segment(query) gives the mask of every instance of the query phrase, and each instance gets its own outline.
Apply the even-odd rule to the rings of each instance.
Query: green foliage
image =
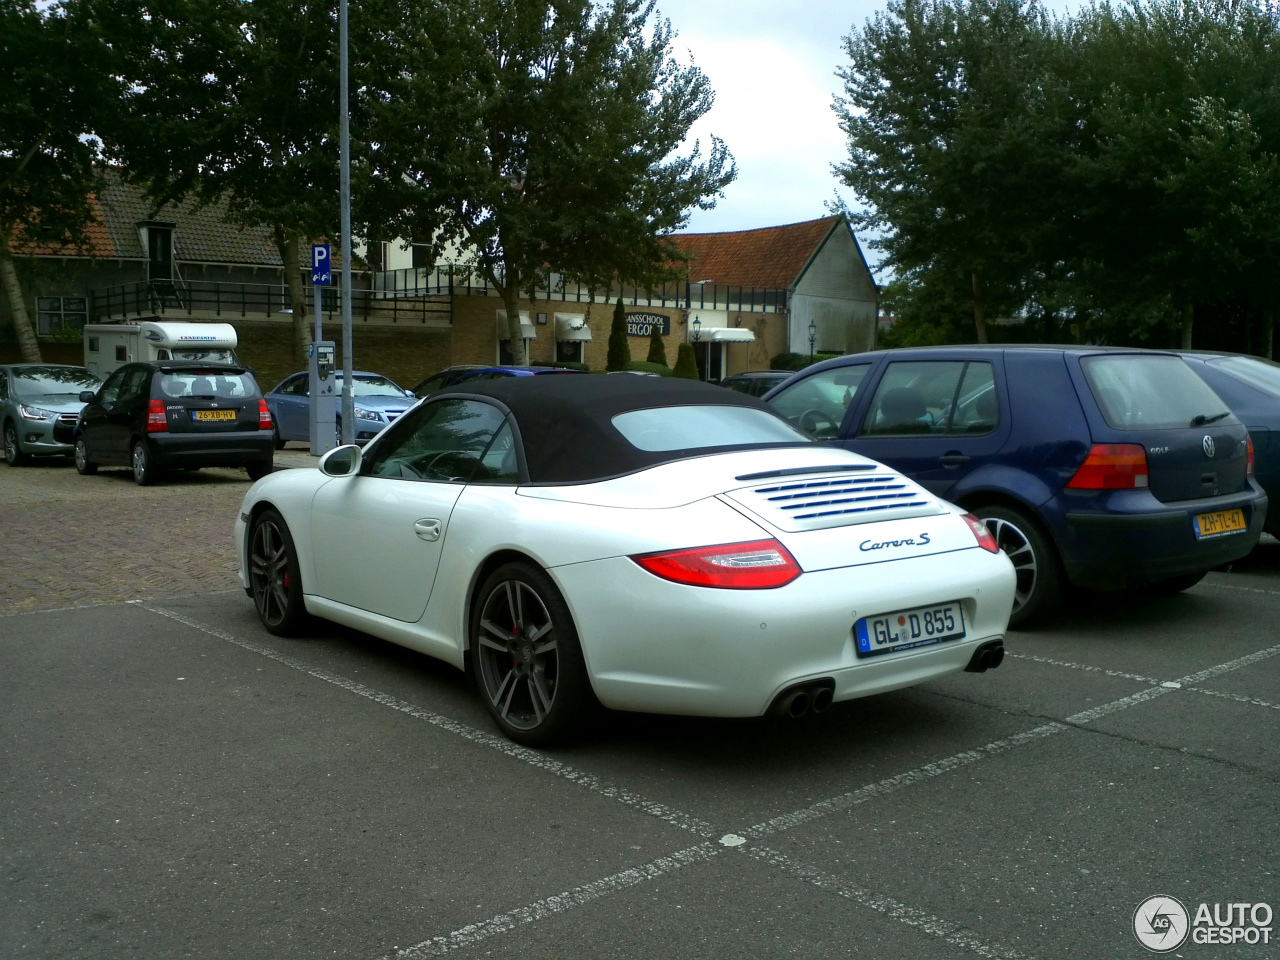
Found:
[[[901,288],[886,292],[881,309],[897,319],[884,345],[969,341],[986,336],[986,318],[1005,318],[990,328],[991,338],[1173,345],[1178,329],[1186,339],[1196,316],[1235,332],[1233,343],[1206,329],[1205,340],[1240,349],[1269,343],[1280,278],[1280,21],[1266,0],[1149,0],[1087,6],[1059,20],[1028,0],[891,0],[889,7],[847,38],[844,95],[836,103],[850,146],[841,177],[868,205],[851,219],[875,233]]]
[[[797,371],[803,369],[813,363],[819,362],[823,360],[842,355],[837,353],[816,353],[811,359],[808,354],[790,353],[780,353],[771,358],[770,369],[788,371]]]
[[[86,138],[109,117],[120,88],[106,61],[106,51],[90,24],[66,3],[38,4],[29,0],[0,0],[0,285],[9,304],[26,302],[9,256],[31,245],[87,247],[86,227],[95,219],[88,199],[98,180],[93,166],[96,149]],[[36,338],[24,310],[17,309],[14,318],[14,334],[27,361],[40,360]]]
[[[664,377],[670,377],[674,375],[672,369],[668,367],[665,363],[657,363],[646,361],[630,361],[625,368],[627,370],[650,373],[654,373]]]
[[[608,343],[606,371],[617,371],[626,369],[631,360],[628,334],[627,334],[625,310],[621,298],[618,298],[614,311]]]
[[[710,206],[736,174],[729,152],[714,137],[708,155],[680,151],[692,125],[710,109],[714,98],[707,78],[695,67],[679,66],[672,56],[673,33],[665,21],[650,22],[653,5],[629,0],[529,0],[444,0],[436,4],[400,0],[400,18],[377,49],[384,69],[367,90],[376,123],[377,154],[370,154],[370,180],[399,195],[392,224],[400,234],[440,248],[455,241],[474,257],[491,284],[509,303],[508,290],[522,290],[550,262],[570,280],[603,290],[618,282],[654,286],[678,271],[667,235],[685,223],[690,209]]]
[[[661,326],[655,323],[651,329],[649,348],[647,359],[649,363],[667,367],[667,361],[664,342],[661,331]]]
[[[672,372],[673,377],[696,380],[700,379],[694,351],[692,345],[687,342],[681,342],[678,347],[677,360]]]

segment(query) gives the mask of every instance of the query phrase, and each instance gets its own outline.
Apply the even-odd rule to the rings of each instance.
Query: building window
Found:
[[[370,270],[374,272],[384,272],[386,268],[388,243],[384,241],[369,241],[366,250],[366,262]]]
[[[411,244],[412,262],[413,269],[429,269],[434,265],[431,256],[431,248],[429,244]]]
[[[62,329],[82,329],[87,321],[87,299],[82,297],[37,297],[38,334],[42,336],[50,336]]]
[[[558,341],[556,345],[556,358],[557,362],[566,362],[583,363],[583,341]]]

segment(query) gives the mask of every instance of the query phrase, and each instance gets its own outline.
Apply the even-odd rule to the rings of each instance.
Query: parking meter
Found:
[[[337,445],[336,430],[336,412],[338,380],[335,374],[335,343],[331,341],[318,341],[309,345],[309,415],[310,429],[309,434],[311,455],[318,457]]]

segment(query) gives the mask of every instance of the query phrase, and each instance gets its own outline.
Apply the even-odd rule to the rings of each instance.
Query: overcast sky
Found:
[[[843,38],[885,7],[884,0],[805,0],[796,4],[772,0],[659,0],[659,13],[671,22],[677,34],[673,47],[680,61],[693,60],[707,75],[716,94],[715,106],[692,130],[706,144],[709,133],[724,138],[738,165],[738,177],[712,211],[694,211],[687,229],[699,232],[731,231],[802,221],[827,215],[824,206],[839,185],[830,167],[845,157],[845,140],[831,109],[832,97],[842,89],[834,70],[845,61]],[[1058,11],[1074,5],[1073,0],[1052,0],[1047,6]],[[855,199],[845,191],[846,203]]]

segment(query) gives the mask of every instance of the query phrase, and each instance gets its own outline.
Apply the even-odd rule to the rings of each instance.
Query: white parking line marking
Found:
[[[577,784],[593,792],[643,812],[701,837],[710,838],[716,834],[714,828],[706,822],[608,783],[597,777],[495,735],[484,733],[452,719],[432,712],[374,689],[184,616],[140,601],[131,601],[142,608],[275,661],[372,701],[396,710]]]
[[[943,941],[981,956],[1003,960],[1021,960],[1026,955],[980,940],[975,934],[959,924],[931,915],[886,896],[879,895],[766,847],[752,845],[742,848],[752,857],[779,868],[789,874],[813,885],[881,913],[897,921],[916,928]]]
[[[858,789],[755,825],[741,832],[746,836],[756,839],[812,821],[896,791],[915,783],[938,776],[998,753],[1070,729],[1065,725],[1054,722],[1017,734],[994,741],[973,750],[965,751],[865,786]]]
[[[1260,588],[1247,587],[1234,584],[1228,584],[1206,581],[1199,585],[1215,588],[1276,595],[1280,594],[1280,590],[1276,590]]]
[[[1240,695],[1198,687],[1186,687],[1186,689],[1202,694],[1277,710],[1280,710],[1280,704],[1273,703],[1258,699]]]
[[[548,898],[479,923],[469,925],[444,936],[435,937],[389,955],[396,960],[415,960],[422,957],[439,956],[513,929],[524,924],[534,922],[602,897],[671,873],[692,863],[711,859],[724,851],[709,843],[703,843]]]
[[[1009,652],[1006,647],[1006,657],[1031,661],[1056,666],[1064,667],[1086,672],[1097,672],[1108,676],[1128,679],[1147,684],[1156,684],[1161,682],[1154,678],[1093,666],[1027,654],[1017,654]]]
[[[1276,645],[1224,663],[1178,679],[1184,685],[1198,683],[1236,670],[1273,657],[1280,653],[1280,645]]]

